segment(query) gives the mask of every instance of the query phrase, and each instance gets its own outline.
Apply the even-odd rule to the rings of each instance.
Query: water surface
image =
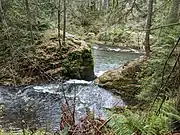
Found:
[[[99,76],[103,74],[105,71],[115,69],[119,67],[120,67],[120,65],[130,60],[135,59],[141,56],[142,54],[136,51],[130,50],[131,49],[120,48],[114,47],[114,48],[106,46],[104,47],[98,45],[94,45],[93,48],[94,61],[95,65],[94,67],[95,75]]]
[[[78,123],[78,119],[86,114],[87,108],[94,112],[96,117],[102,117],[106,118],[105,108],[110,108],[114,106],[123,106],[124,104],[120,97],[117,97],[108,91],[104,89],[99,87],[92,82],[88,82],[83,80],[69,80],[62,82],[54,82],[47,84],[32,85],[24,87],[20,87],[11,89],[0,87],[0,103],[3,104],[3,113],[0,118],[0,122],[1,126],[7,129],[13,128],[13,130],[17,130],[22,128],[22,124],[26,128],[28,127],[32,129],[42,127],[54,132],[54,131],[59,130],[61,110],[61,105],[67,100],[71,105],[75,100],[76,108],[76,120]],[[140,54],[136,53],[131,53],[124,49],[120,48],[100,47],[95,44],[93,51],[94,58],[95,68],[94,68],[96,75],[99,75],[107,70],[113,69],[119,67],[121,64],[140,56]]]

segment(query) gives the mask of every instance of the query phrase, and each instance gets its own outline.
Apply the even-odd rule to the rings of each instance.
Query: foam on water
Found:
[[[56,82],[49,84],[30,86],[20,89],[15,94],[11,93],[7,89],[6,92],[0,90],[0,94],[4,103],[3,103],[6,109],[5,112],[4,121],[9,122],[13,121],[13,125],[15,128],[19,128],[18,123],[16,123],[18,119],[20,119],[19,111],[24,108],[29,108],[28,112],[35,114],[36,118],[28,119],[29,123],[35,119],[38,120],[36,124],[43,127],[47,124],[50,125],[49,129],[55,130],[59,127],[60,117],[61,112],[60,107],[65,98],[68,102],[73,103],[75,96],[76,98],[76,120],[78,121],[79,118],[86,114],[86,109],[88,108],[93,111],[96,117],[100,116],[105,118],[106,116],[104,109],[106,108],[110,108],[114,106],[124,106],[123,101],[119,98],[116,97],[111,93],[104,89],[99,87],[91,82],[86,81],[82,80],[69,80],[64,83],[60,82]]]
[[[119,48],[107,48],[107,50],[111,51],[120,52],[122,50]]]
[[[89,81],[81,80],[73,79],[71,79],[67,81],[66,80],[65,84],[91,84],[93,82]]]
[[[93,46],[93,49],[98,49],[100,47],[96,46]]]
[[[98,71],[100,72],[96,72],[95,74],[98,78],[99,77],[105,73],[107,71]]]

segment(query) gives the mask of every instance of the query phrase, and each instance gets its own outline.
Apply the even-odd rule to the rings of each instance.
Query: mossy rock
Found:
[[[141,57],[141,58],[126,63],[119,68],[114,70],[111,70],[106,72],[101,76],[95,80],[99,86],[106,88],[121,96],[125,101],[125,102],[129,103],[129,101],[133,101],[137,100],[135,96],[135,95],[139,93],[140,83],[139,85],[138,75],[141,71],[141,68],[144,63],[144,62],[146,59],[145,57]]]

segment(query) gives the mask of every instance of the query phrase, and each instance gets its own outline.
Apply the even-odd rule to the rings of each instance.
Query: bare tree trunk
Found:
[[[103,0],[103,4],[104,10],[107,10],[108,9],[109,1],[107,0]]]
[[[3,18],[4,14],[2,6],[2,4],[1,0],[0,1],[0,21],[3,22]]]
[[[34,39],[32,29],[31,19],[31,15],[29,5],[29,1],[27,0],[25,0],[26,9],[28,22],[27,21],[28,25],[28,31],[30,31],[31,39],[31,45],[35,44],[34,43]]]
[[[94,0],[90,2],[90,7],[91,11],[94,11],[96,8],[96,0],[95,2]]]
[[[0,0],[0,17],[2,22],[5,27],[7,27],[7,24],[5,20],[4,11],[2,5],[2,0]]]
[[[144,44],[145,48],[146,56],[149,56],[150,54],[150,35],[151,29],[150,31],[152,18],[153,4],[153,0],[149,0],[148,7],[148,11],[147,18],[146,27],[147,31],[146,32]]]
[[[99,7],[100,5],[99,9],[102,10],[102,0],[100,0],[100,2]]]
[[[180,83],[179,86],[177,87],[179,87],[177,96],[176,107],[179,113],[180,113]],[[177,72],[178,76],[178,81],[180,81],[180,57],[178,60],[178,74]],[[178,53],[180,56],[180,51]],[[178,57],[179,57],[179,56],[178,55]]]
[[[34,20],[36,27],[38,26],[38,22],[39,14],[38,6],[39,0],[35,0],[35,9]]]
[[[169,15],[167,23],[177,23],[179,20],[179,11],[180,1],[178,0],[173,0],[172,3],[171,9]]]
[[[65,41],[66,33],[66,0],[62,1],[64,2],[64,13],[63,26],[63,45],[65,45]]]
[[[178,111],[179,113],[180,111],[180,85],[179,88],[176,101],[176,108]]]
[[[114,10],[115,7],[115,0],[113,0],[113,1],[112,5]]]
[[[88,0],[88,9],[90,9],[90,0]]]
[[[116,6],[117,8],[119,4],[118,0],[116,0]]]
[[[179,86],[178,85],[178,90],[177,94],[175,107],[179,114],[180,112],[180,84],[178,84]],[[174,127],[171,127],[175,130],[173,131],[179,131],[180,129],[180,120],[174,119],[176,120],[172,120],[172,126]],[[177,71],[178,70],[177,74],[178,78],[177,82],[179,82],[180,80],[180,57],[178,60],[178,64],[177,69],[178,67]],[[178,53],[178,58],[180,54],[180,50]]]
[[[2,24],[3,24],[5,29],[6,29],[6,36],[9,42],[11,48],[13,48],[13,46],[11,42],[10,43],[11,40],[10,39],[9,28],[5,18],[4,11],[2,5],[2,0],[0,0],[0,13]]]
[[[60,57],[62,53],[61,52],[61,44],[60,33],[60,29],[61,15],[61,0],[59,0],[58,3],[58,39],[59,45]]]

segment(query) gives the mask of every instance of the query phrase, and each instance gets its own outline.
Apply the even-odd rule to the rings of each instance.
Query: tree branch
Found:
[[[180,22],[176,23],[172,23],[167,25],[158,26],[150,29],[135,29],[139,31],[143,31],[156,30],[162,28],[173,26],[180,25]]]

